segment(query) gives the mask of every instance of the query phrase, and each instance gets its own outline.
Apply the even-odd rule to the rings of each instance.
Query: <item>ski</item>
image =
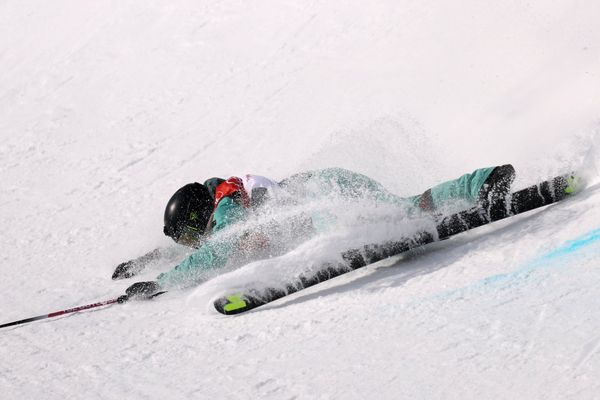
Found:
[[[369,244],[357,249],[351,249],[343,252],[341,262],[325,264],[317,273],[300,276],[279,288],[271,287],[259,289],[250,289],[242,293],[236,293],[220,297],[214,301],[214,306],[217,311],[226,315],[240,314],[272,302],[299,291],[379,261],[431,243],[447,239],[453,236],[484,225],[555,203],[575,194],[580,188],[580,179],[573,173],[554,178],[515,192],[505,198],[497,200],[487,207],[477,207],[444,217],[437,225],[435,232],[424,231],[410,237],[379,244]]]

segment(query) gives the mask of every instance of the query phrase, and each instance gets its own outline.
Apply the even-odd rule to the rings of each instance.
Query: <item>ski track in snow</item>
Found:
[[[281,279],[330,256],[335,246],[403,233],[408,229],[384,224],[340,232],[298,248],[286,256],[229,270],[195,289],[168,293],[153,301],[117,305],[0,330],[0,398],[13,399],[235,399],[597,399],[600,392],[599,187],[600,31],[598,2],[574,0],[484,3],[472,0],[457,5],[424,0],[337,3],[324,1],[244,2],[239,0],[163,3],[131,2],[80,4],[60,0],[46,3],[0,1],[0,240],[3,287],[0,305],[1,323],[117,297],[135,280],[112,282],[109,278],[117,264],[169,243],[161,231],[165,201],[183,184],[216,176],[255,173],[281,179],[301,170],[333,166],[345,167],[371,176],[403,197],[479,167],[512,162],[518,171],[516,187],[576,168],[589,175],[590,186],[576,198],[491,225],[359,270],[240,316],[226,318],[212,310],[212,300],[238,285]],[[150,280],[190,252],[174,246],[167,258],[151,265],[139,280]],[[337,210],[351,220],[360,207]]]

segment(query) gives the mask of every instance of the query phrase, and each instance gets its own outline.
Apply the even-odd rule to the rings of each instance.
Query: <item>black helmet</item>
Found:
[[[172,238],[175,242],[191,246],[196,245],[205,230],[213,210],[213,200],[208,190],[205,186],[198,183],[190,183],[177,190],[168,203],[165,210],[164,219],[164,234]]]

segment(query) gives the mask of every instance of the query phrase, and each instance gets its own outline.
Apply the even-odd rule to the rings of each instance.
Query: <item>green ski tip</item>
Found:
[[[246,308],[247,304],[240,296],[242,295],[240,294],[235,294],[237,295],[226,296],[226,298],[228,302],[223,308],[225,312],[231,312]]]
[[[566,178],[567,186],[564,190],[566,194],[573,194],[577,193],[583,189],[585,185],[585,183],[581,177],[574,174],[571,174]]]

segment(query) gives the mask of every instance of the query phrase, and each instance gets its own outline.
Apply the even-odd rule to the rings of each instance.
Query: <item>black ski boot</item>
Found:
[[[515,170],[512,165],[506,164],[495,168],[486,180],[479,192],[478,199],[478,205],[487,212],[491,220],[495,220],[502,216],[507,215],[510,211],[510,201],[508,198],[511,192],[511,186],[515,178]]]

